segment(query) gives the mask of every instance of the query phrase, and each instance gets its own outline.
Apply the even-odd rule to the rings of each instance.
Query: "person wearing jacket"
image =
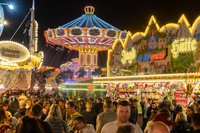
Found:
[[[85,120],[83,116],[79,116],[73,119],[74,133],[96,133],[93,125],[91,124],[86,124]]]

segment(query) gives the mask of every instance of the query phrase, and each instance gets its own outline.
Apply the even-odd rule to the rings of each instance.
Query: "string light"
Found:
[[[11,50],[19,51],[19,58],[5,57],[1,54],[3,53],[1,51],[0,59],[5,61],[13,63],[17,63],[22,62],[26,60],[30,57],[30,53],[26,47],[16,42],[10,41],[0,41],[0,49],[2,50],[3,48],[13,51]]]

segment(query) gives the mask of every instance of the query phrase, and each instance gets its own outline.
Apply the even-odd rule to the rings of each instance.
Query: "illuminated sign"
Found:
[[[181,38],[179,39],[175,39],[172,44],[172,47],[171,52],[173,57],[176,58],[179,56],[179,53],[186,53],[194,51],[197,49],[197,43],[196,39],[188,38]]]
[[[11,49],[3,47],[2,46],[2,51],[1,55],[4,57],[9,57],[16,58],[20,58],[20,51],[18,50]]]
[[[138,62],[143,62],[151,60],[150,59],[150,54],[148,52],[147,54],[141,55],[138,57]]]
[[[147,53],[139,56],[138,58],[138,62],[152,61],[157,60],[161,60],[165,59],[167,54],[166,55],[166,50],[163,50],[157,53]]]
[[[30,54],[27,48],[20,44],[12,41],[0,41],[0,59],[6,61],[13,63],[22,62],[26,60],[30,57]]]
[[[156,60],[161,60],[165,59],[166,56],[166,52],[165,51],[161,51],[160,53],[150,55],[150,59],[151,61]]]
[[[126,64],[127,63],[132,64],[133,60],[135,60],[136,56],[136,51],[134,47],[130,50],[132,51],[127,52],[126,50],[123,50],[121,54],[122,56],[121,60],[122,64]]]

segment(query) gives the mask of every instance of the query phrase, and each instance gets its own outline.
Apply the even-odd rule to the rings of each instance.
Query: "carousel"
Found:
[[[85,78],[91,79],[91,75],[92,71],[96,68],[98,68],[98,52],[101,51],[106,51],[113,48],[112,47],[112,46],[117,39],[121,39],[124,40],[127,34],[127,32],[126,31],[122,31],[106,22],[98,17],[94,14],[95,10],[95,8],[91,6],[86,6],[84,9],[85,13],[80,17],[74,20],[55,29],[49,29],[46,31],[44,33],[46,39],[46,43],[49,44],[54,45],[58,45],[67,48],[71,50],[75,50],[79,52],[79,62],[78,69],[83,70],[86,72],[81,77],[80,74],[75,74],[75,78]]]

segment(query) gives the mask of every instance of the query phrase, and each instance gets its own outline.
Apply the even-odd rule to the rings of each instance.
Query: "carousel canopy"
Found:
[[[119,29],[111,25],[98,17],[94,14],[93,15],[94,11],[94,8],[90,6],[86,6],[88,7],[85,7],[85,14],[84,14],[80,17],[60,27],[65,28],[69,28],[78,27],[85,28],[83,27],[91,28],[96,27],[102,29],[102,28],[107,29],[112,29],[116,31],[120,31]]]
[[[106,22],[94,15],[94,11],[95,11],[94,7],[90,6],[86,6],[85,9],[85,14],[78,18],[70,22],[55,29],[49,29],[44,33],[46,40],[47,44],[59,45],[73,50],[79,50],[83,48],[96,49],[94,50],[100,51],[104,51],[110,49],[117,38],[125,39],[127,33],[126,31],[122,31]]]

